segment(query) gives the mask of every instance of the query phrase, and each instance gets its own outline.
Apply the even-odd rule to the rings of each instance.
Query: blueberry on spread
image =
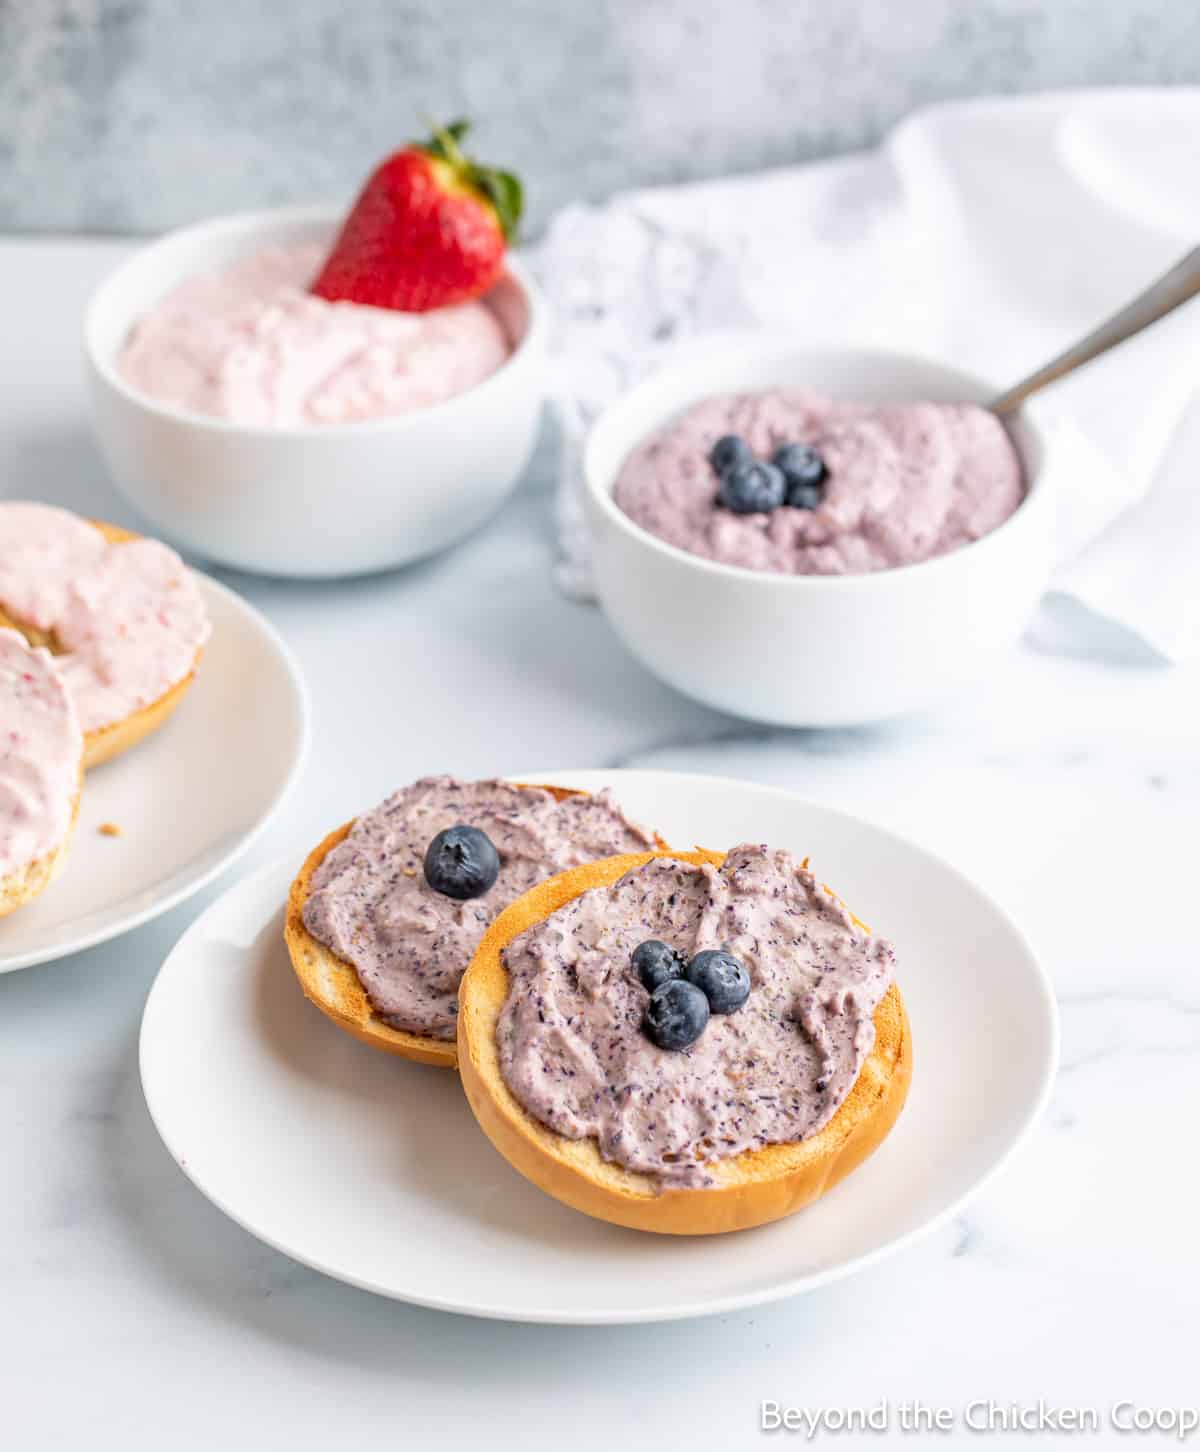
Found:
[[[716,441],[709,453],[709,461],[715,473],[720,476],[736,464],[752,462],[754,457],[751,448],[743,438],[737,435],[730,434],[723,436]]]
[[[789,486],[810,485],[820,484],[826,478],[826,465],[820,453],[809,445],[793,442],[780,446],[773,455],[772,462],[784,473]]]
[[[786,502],[790,507],[806,510],[816,510],[822,502],[824,496],[822,487],[818,485],[801,485],[789,489],[788,496]]]
[[[799,443],[789,443],[778,447],[773,456],[773,463],[784,475],[787,486],[786,503],[792,507],[811,510],[819,507],[823,494],[822,487],[827,475],[826,465],[820,453],[810,446]]]
[[[787,483],[782,471],[770,463],[753,460],[736,464],[722,473],[718,494],[720,502],[733,512],[740,514],[769,513],[784,503],[787,492]]]
[[[687,960],[662,940],[650,939],[640,944],[632,955],[632,964],[644,986],[652,993],[666,982],[684,977]]]
[[[693,1044],[702,1034],[710,1016],[709,1002],[702,991],[692,983],[683,978],[673,978],[666,981],[652,993],[646,1011],[644,1025],[647,1035],[655,1045],[664,1050],[681,1050]]]
[[[749,972],[742,962],[726,950],[703,950],[693,957],[687,967],[687,979],[704,993],[712,1013],[727,1014],[734,1012],[745,1003],[750,993],[751,983]]]
[[[477,827],[459,824],[439,832],[428,845],[424,860],[424,874],[427,883],[434,891],[458,900],[466,900],[481,896],[493,886],[499,873],[500,859],[496,849],[489,837]]]

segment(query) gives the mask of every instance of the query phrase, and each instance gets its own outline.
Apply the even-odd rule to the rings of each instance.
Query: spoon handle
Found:
[[[1108,320],[1073,346],[990,403],[991,411],[1002,416],[1014,412],[1027,398],[1048,384],[1065,376],[1154,323],[1200,292],[1200,246],[1189,253],[1168,272]]]

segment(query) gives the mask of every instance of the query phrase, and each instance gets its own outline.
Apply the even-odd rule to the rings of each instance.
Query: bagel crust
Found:
[[[330,950],[310,933],[303,919],[304,906],[310,893],[312,878],[328,853],[342,842],[355,824],[353,819],[329,834],[309,855],[290,889],[285,922],[285,938],[293,968],[308,999],[344,1031],[370,1046],[418,1062],[450,1068],[456,1067],[458,1053],[456,1041],[439,1039],[391,1027],[377,1017],[353,965]],[[582,793],[560,787],[541,787],[559,801]]]
[[[123,719],[84,734],[84,769],[88,770],[118,756],[161,727],[174,712],[193,682],[203,651],[196,651],[189,673],[156,700]],[[8,626],[17,630],[34,646],[42,646],[54,653],[59,653],[59,647],[52,634],[34,629],[19,620],[11,618],[0,607],[0,626]],[[140,539],[139,535],[121,527],[100,521],[90,521],[109,543],[123,543]]]
[[[515,1098],[502,1077],[496,1030],[510,987],[502,953],[513,940],[588,889],[613,885],[627,872],[661,856],[720,868],[724,854],[698,851],[626,854],[569,870],[534,887],[497,917],[483,938],[461,984],[458,1023],[459,1070],[468,1100],[485,1134],[517,1170],[552,1197],[593,1217],[638,1230],[677,1235],[716,1234],[768,1224],[812,1203],[866,1159],[888,1134],[903,1108],[911,1077],[911,1032],[900,991],[892,984],[875,1012],[875,1043],[846,1099],[822,1130],[802,1141],[769,1145],[707,1164],[712,1184],[696,1188],[661,1184],[655,1177],[630,1171],[603,1159],[594,1139],[566,1139],[533,1118]]]

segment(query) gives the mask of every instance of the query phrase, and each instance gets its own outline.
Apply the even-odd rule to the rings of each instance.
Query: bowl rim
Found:
[[[838,574],[794,574],[730,564],[694,554],[664,540],[636,522],[617,505],[613,493],[620,467],[645,434],[627,450],[612,477],[604,482],[595,456],[605,433],[640,396],[670,377],[697,372],[697,352],[707,344],[703,335],[684,345],[686,355],[663,364],[606,405],[589,427],[583,450],[584,488],[596,507],[637,545],[707,576],[780,590],[819,591],[826,589],[886,589],[890,580],[950,570],[964,557],[977,557],[978,551],[1001,544],[1046,508],[1050,493],[1045,484],[1047,432],[1024,408],[1004,422],[1022,465],[1025,493],[1014,512],[989,533],[945,553],[910,563],[872,571]],[[765,331],[755,340],[752,333],[743,333],[728,349],[758,363],[808,356],[815,360],[835,355],[903,368],[915,366],[955,374],[987,396],[1000,396],[1001,387],[936,355],[910,350],[848,344],[809,344]],[[1033,436],[1042,456],[1034,468],[1024,447],[1009,425],[1015,421]],[[659,428],[714,393],[698,393],[690,403],[683,403],[654,427]],[[764,385],[744,389],[748,393],[767,391]]]
[[[126,403],[168,422],[214,433],[260,440],[283,439],[335,439],[408,429],[433,416],[451,415],[496,387],[517,368],[542,350],[547,329],[547,305],[527,266],[508,250],[503,273],[518,287],[528,312],[524,334],[504,362],[490,375],[458,394],[405,413],[338,423],[246,424],[186,409],[147,396],[124,381],[115,365],[120,350],[101,348],[97,342],[98,316],[107,304],[110,292],[160,253],[186,243],[241,235],[258,236],[267,245],[274,230],[296,228],[308,224],[337,226],[346,213],[346,206],[312,204],[228,213],[170,230],[142,246],[106,274],[90,295],[83,316],[83,349],[93,373]],[[137,319],[128,321],[125,338]]]

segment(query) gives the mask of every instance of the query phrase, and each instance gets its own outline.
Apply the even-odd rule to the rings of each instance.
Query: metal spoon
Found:
[[[1065,376],[1141,331],[1200,293],[1200,246],[1188,254],[1168,272],[1112,317],[1073,346],[990,403],[990,410],[1003,417],[1017,410],[1025,400],[1048,384]]]

